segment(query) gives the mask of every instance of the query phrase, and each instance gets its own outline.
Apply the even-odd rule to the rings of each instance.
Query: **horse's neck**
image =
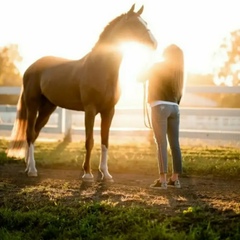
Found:
[[[123,55],[119,48],[115,45],[111,43],[99,43],[99,44],[95,46],[92,50],[91,55],[92,58],[97,64],[114,66],[117,68],[119,68],[123,58]]]

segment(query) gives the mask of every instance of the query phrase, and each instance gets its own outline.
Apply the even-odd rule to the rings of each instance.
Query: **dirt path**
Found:
[[[83,184],[80,177],[81,172],[77,170],[49,169],[39,168],[39,176],[36,178],[29,178],[23,173],[24,167],[22,164],[12,164],[0,165],[0,206],[5,205],[11,205],[11,207],[16,207],[24,204],[29,207],[33,206],[37,202],[43,205],[61,203],[68,206],[74,205],[76,202],[95,201],[107,201],[116,204],[128,206],[133,204],[145,207],[156,207],[163,213],[173,215],[194,206],[199,206],[217,211],[222,214],[232,214],[240,209],[240,180],[227,180],[194,177],[181,179],[182,189],[169,188],[166,190],[155,190],[148,188],[156,176],[124,173],[111,173],[114,177],[115,182],[110,184],[95,183],[90,185]]]

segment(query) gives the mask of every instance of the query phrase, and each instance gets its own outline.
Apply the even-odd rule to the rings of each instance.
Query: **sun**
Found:
[[[123,106],[131,107],[132,106],[142,106],[143,96],[143,82],[138,82],[141,77],[155,62],[162,61],[161,54],[156,50],[150,48],[145,45],[134,42],[128,42],[121,45],[121,49],[123,53],[123,59],[119,71],[119,76],[122,92],[120,101],[118,105]]]
[[[134,81],[136,79],[137,75],[141,73],[144,70],[148,68],[151,63],[152,59],[154,53],[153,50],[146,46],[135,42],[129,42],[121,45],[121,49],[123,53],[123,58],[122,63],[120,69],[121,80],[124,82]]]
[[[139,77],[156,61],[156,51],[144,45],[134,42],[128,42],[121,45],[121,49],[123,53],[123,59],[119,71],[119,78],[122,91],[120,100],[119,105],[128,107],[135,106],[142,106],[143,92],[143,84],[138,81]]]

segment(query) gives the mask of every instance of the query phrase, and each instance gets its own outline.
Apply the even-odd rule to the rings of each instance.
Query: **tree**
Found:
[[[230,86],[240,86],[240,29],[234,31],[229,33],[223,40],[218,50],[215,52],[214,57],[214,61],[215,65],[214,70],[214,82],[218,85],[225,84],[223,85]]]
[[[18,49],[18,45],[12,44],[4,47],[0,47],[0,85],[11,86],[20,86],[22,81],[21,79],[21,75],[17,67],[17,62],[21,62],[22,58],[19,53]]]

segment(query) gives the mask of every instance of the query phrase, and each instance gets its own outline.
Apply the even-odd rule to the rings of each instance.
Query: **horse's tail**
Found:
[[[23,95],[23,87],[22,87],[20,96],[19,97],[17,105],[17,112],[11,135],[10,142],[7,152],[7,157],[24,158],[25,156],[25,150],[27,145],[26,143],[26,139],[27,119],[27,111],[26,106]]]

